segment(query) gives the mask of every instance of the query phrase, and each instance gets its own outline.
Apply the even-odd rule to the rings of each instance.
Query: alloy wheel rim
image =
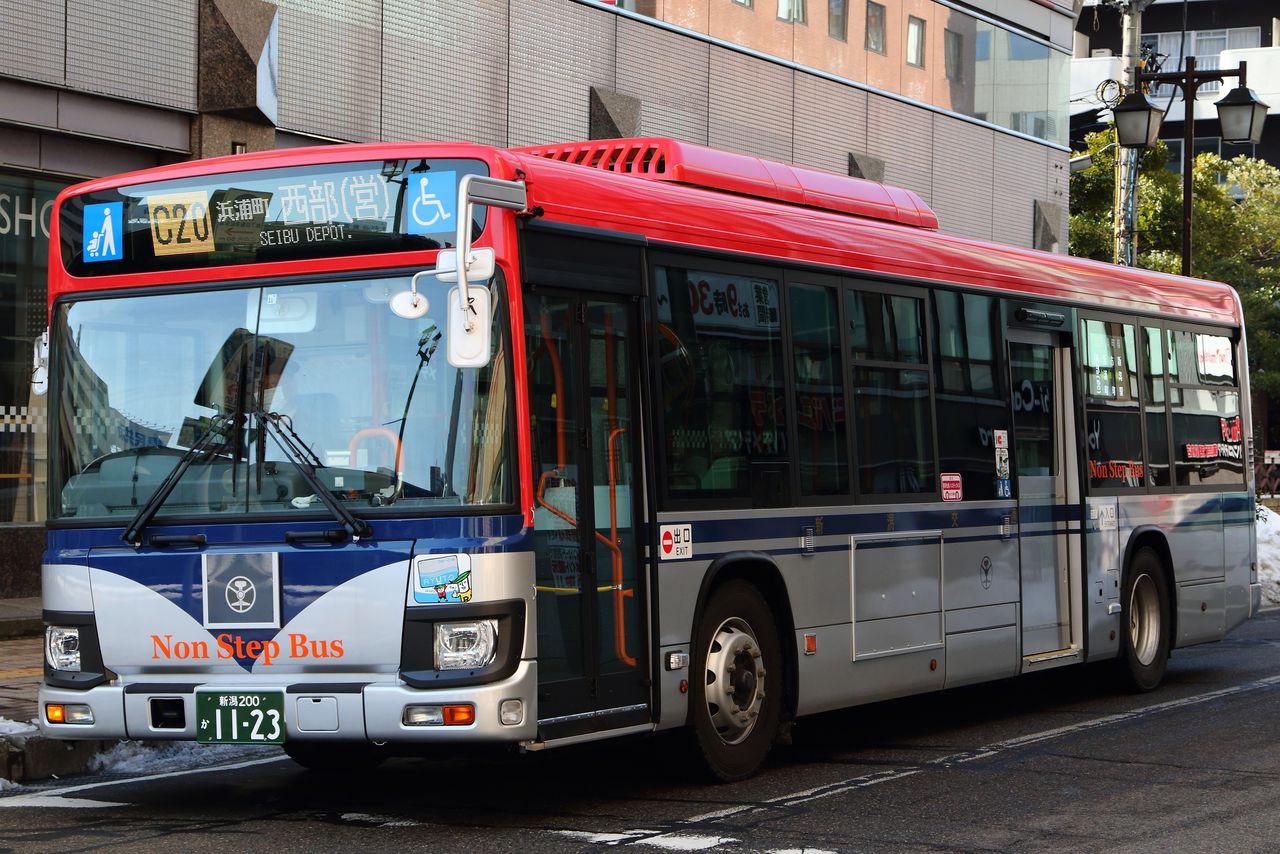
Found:
[[[759,643],[750,625],[739,618],[729,618],[722,622],[711,637],[706,658],[705,681],[705,701],[712,726],[726,744],[737,744],[746,739],[757,724],[765,696],[765,663]]]
[[[1143,573],[1135,581],[1130,594],[1128,606],[1130,647],[1141,666],[1150,666],[1155,660],[1160,641],[1160,626],[1159,603],[1155,583],[1149,574]]]

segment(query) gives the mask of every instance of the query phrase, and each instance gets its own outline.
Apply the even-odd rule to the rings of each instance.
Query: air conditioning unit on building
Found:
[[[1113,56],[1113,50],[1109,48],[1097,48],[1091,50],[1090,55],[1093,58],[1108,58]]]

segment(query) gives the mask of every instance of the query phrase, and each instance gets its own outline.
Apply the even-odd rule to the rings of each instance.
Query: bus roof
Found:
[[[742,253],[766,259],[834,268],[841,272],[1001,291],[1038,300],[1059,301],[1119,311],[1177,316],[1234,325],[1242,321],[1237,296],[1227,285],[940,233],[936,214],[913,192],[872,182],[661,138],[585,142],[507,150],[467,143],[374,143],[278,150],[180,163],[88,182],[65,189],[58,199],[104,189],[230,172],[355,161],[396,160],[429,157],[481,159],[496,166],[497,177],[515,178],[521,171],[529,182],[529,201],[547,220],[642,235],[653,243],[679,248]],[[217,272],[220,279],[314,271],[316,261],[298,261],[244,266]],[[209,268],[133,277],[114,286],[210,279]],[[73,279],[65,275],[51,276],[50,301],[68,291],[109,286],[111,282]],[[324,268],[363,269],[404,261],[402,252],[396,259],[364,257]],[[50,244],[55,269],[61,271],[56,240]]]

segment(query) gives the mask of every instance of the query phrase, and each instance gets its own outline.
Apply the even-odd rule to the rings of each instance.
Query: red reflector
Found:
[[[475,723],[475,711],[474,706],[467,704],[459,704],[457,705],[446,705],[442,707],[444,724],[447,726],[456,725],[469,725]]]
[[[817,649],[816,634],[804,634],[804,654],[809,655],[816,654]]]

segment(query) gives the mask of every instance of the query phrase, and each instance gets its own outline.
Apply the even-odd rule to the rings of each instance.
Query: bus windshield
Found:
[[[358,515],[365,509],[390,507],[411,511],[512,502],[508,460],[510,386],[501,317],[503,300],[496,297],[491,364],[481,370],[455,369],[447,361],[446,285],[428,276],[419,280],[419,291],[430,303],[426,316],[411,321],[397,316],[387,307],[391,294],[409,289],[409,276],[399,276],[89,299],[57,306],[54,317],[57,408],[53,516],[64,518],[134,517],[186,455],[192,461],[158,509],[161,518],[216,514],[325,512],[318,485]]]

